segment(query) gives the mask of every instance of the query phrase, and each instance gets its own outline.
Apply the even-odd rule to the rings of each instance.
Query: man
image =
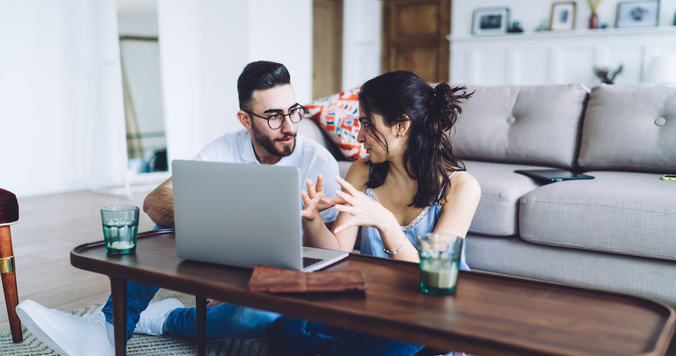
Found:
[[[266,164],[298,167],[301,179],[300,184],[302,191],[307,180],[321,182],[323,177],[339,176],[337,162],[323,146],[297,136],[298,124],[304,116],[304,108],[298,103],[290,81],[290,76],[285,66],[278,63],[260,61],[247,64],[237,82],[240,109],[237,113],[237,118],[246,130],[225,134],[209,144],[196,156],[196,160],[254,164]],[[112,306],[112,301],[110,297],[102,309],[83,318],[44,307],[31,300],[26,300],[17,307],[17,311],[26,328],[61,355],[101,355],[114,353]],[[158,288],[129,281],[127,295],[127,339],[131,338],[134,331],[145,334],[158,335],[166,331],[177,336],[192,337],[196,334],[196,315],[194,309],[184,308],[178,300],[170,299],[154,304],[146,310]],[[261,335],[266,327],[278,314],[213,301],[207,309],[208,337],[243,337]],[[170,178],[148,195],[144,202],[144,210],[158,226],[173,227],[173,197],[172,182]],[[324,191],[328,196],[335,196],[339,184],[332,179],[327,179]],[[322,218],[327,222],[334,221],[337,214],[334,208],[322,211]],[[233,322],[225,326],[222,320],[228,320]]]

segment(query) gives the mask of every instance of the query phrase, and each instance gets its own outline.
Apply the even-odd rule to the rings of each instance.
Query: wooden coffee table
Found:
[[[365,273],[368,288],[365,294],[333,294],[281,295],[249,292],[247,285],[252,270],[177,259],[173,231],[155,231],[140,234],[136,252],[130,255],[106,256],[102,241],[78,246],[71,251],[71,264],[78,268],[108,275],[111,281],[115,323],[116,355],[125,355],[126,281],[134,281],[197,295],[200,353],[205,353],[205,298],[212,298],[240,305],[268,310],[356,331],[430,346],[435,348],[494,355],[553,354],[664,354],[673,335],[676,317],[673,309],[657,301],[634,296],[481,272],[460,272],[456,295],[452,296],[430,296],[419,292],[419,272],[416,264],[353,254],[343,261],[331,266],[327,270],[360,270]]]

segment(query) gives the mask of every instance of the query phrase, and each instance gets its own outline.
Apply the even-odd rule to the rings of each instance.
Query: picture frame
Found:
[[[575,29],[576,19],[576,1],[560,1],[552,3],[551,8],[550,21],[550,25],[549,27],[550,31],[571,31]]]
[[[618,3],[617,6],[616,20],[615,27],[619,28],[642,27],[654,27],[659,25],[660,0],[638,0],[636,1],[623,1]]]
[[[472,28],[472,34],[477,36],[496,35],[506,34],[510,19],[510,10],[506,7],[492,7],[490,8],[478,8],[473,11]]]

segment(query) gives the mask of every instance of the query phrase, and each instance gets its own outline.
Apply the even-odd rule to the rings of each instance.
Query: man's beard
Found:
[[[284,137],[283,139],[293,137],[291,145],[285,146],[281,150],[274,146],[274,141],[270,137],[266,136],[257,129],[255,125],[252,125],[254,137],[254,140],[264,148],[270,153],[281,157],[288,156],[292,154],[295,148],[296,141],[295,138],[296,134],[291,134]]]

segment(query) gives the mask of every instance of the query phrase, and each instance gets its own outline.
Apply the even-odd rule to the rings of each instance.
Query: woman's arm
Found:
[[[322,194],[318,194],[321,189],[315,189],[309,181],[308,183],[308,192],[301,192],[306,208],[300,213],[303,217],[304,229],[304,241],[311,246],[346,251],[352,251],[357,237],[359,226],[352,226],[336,233],[329,230],[316,212],[316,210],[321,204],[320,200],[324,199],[325,202],[330,201],[332,205],[338,203],[345,203],[341,198],[331,199],[325,199]],[[353,162],[347,174],[346,179],[351,185],[365,189],[368,176],[368,159],[364,159]],[[345,214],[340,212],[333,226],[336,227],[343,225],[346,218]]]
[[[380,203],[361,192],[347,182],[339,179],[338,182],[345,190],[336,194],[345,201],[343,204],[336,205],[336,209],[344,216],[343,220],[337,222],[334,232],[339,233],[343,230],[358,226],[370,226],[377,229],[382,240],[384,247],[390,258],[395,259],[414,262],[419,261],[418,253],[414,246],[410,243],[392,212],[385,208]]]
[[[450,189],[446,192],[445,201],[442,207],[442,212],[436,225],[434,228],[434,232],[451,234],[465,238],[479,203],[481,196],[481,188],[475,178],[466,172],[457,172],[451,179]]]

